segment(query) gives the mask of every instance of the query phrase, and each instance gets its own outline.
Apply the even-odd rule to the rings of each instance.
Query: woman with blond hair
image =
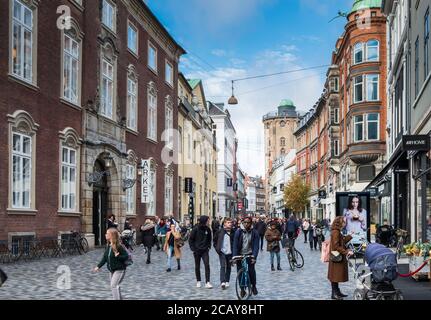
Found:
[[[329,260],[328,273],[328,279],[331,283],[332,289],[332,293],[331,298],[335,300],[341,300],[345,297],[347,297],[347,295],[342,294],[339,287],[339,283],[348,282],[348,258],[354,253],[350,250],[346,249],[346,244],[353,238],[350,235],[346,236],[342,236],[342,231],[346,224],[343,216],[337,216],[334,221],[331,228],[330,245],[330,252],[334,252],[336,251],[342,256],[342,260],[340,262],[336,262]]]
[[[167,232],[164,247],[164,251],[166,252],[167,256],[167,272],[171,272],[172,268],[172,258],[174,255],[177,261],[178,269],[179,271],[181,268],[180,260],[181,258],[181,242],[182,244],[181,236],[180,232],[176,230],[176,228],[175,224],[171,224],[170,227],[170,231]]]
[[[94,272],[99,272],[102,267],[106,264],[109,271],[110,271],[111,289],[113,296],[113,300],[122,300],[120,285],[123,280],[125,276],[126,270],[126,264],[125,264],[128,259],[128,253],[125,248],[121,244],[120,239],[120,235],[117,229],[112,228],[107,230],[105,237],[108,242],[108,245],[100,262],[97,267],[94,268]]]

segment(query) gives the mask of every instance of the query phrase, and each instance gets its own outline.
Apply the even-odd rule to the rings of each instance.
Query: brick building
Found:
[[[0,177],[4,192],[0,201],[0,239],[19,241],[23,237],[59,237],[73,229],[83,231],[91,244],[103,244],[106,225],[106,215],[114,213],[121,228],[127,216],[136,227],[149,215],[164,215],[177,212],[174,196],[177,192],[177,168],[175,159],[162,161],[162,149],[167,156],[177,153],[164,149],[173,149],[172,139],[162,137],[163,130],[177,127],[177,81],[179,57],[185,52],[174,40],[142,1],[100,0],[96,1],[64,0],[45,1],[29,0],[8,0],[0,3],[0,110],[4,120],[0,122],[0,133],[3,138]],[[138,169],[142,159],[150,159],[148,204],[142,204]],[[57,12],[58,7],[72,18],[64,20]]]

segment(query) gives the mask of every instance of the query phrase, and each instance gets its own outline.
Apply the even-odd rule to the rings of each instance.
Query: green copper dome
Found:
[[[281,101],[280,106],[281,107],[293,107],[295,106],[292,100],[288,99],[285,99]]]
[[[382,4],[382,0],[355,0],[351,11],[350,13],[357,12],[355,11],[362,10],[372,8],[381,8]]]

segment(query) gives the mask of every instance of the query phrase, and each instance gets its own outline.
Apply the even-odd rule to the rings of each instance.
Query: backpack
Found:
[[[326,263],[330,261],[330,240],[327,240],[323,242],[322,243],[321,259],[322,263]]]
[[[128,256],[127,260],[124,263],[125,266],[127,267],[132,265],[133,263],[133,257],[131,252],[123,245],[122,244],[123,249],[127,252]]]

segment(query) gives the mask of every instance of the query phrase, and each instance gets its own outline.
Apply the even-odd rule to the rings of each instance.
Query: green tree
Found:
[[[309,194],[311,190],[310,185],[304,183],[300,175],[293,175],[292,179],[284,189],[284,199],[286,207],[291,210],[296,214],[303,213],[306,207],[309,203]]]

